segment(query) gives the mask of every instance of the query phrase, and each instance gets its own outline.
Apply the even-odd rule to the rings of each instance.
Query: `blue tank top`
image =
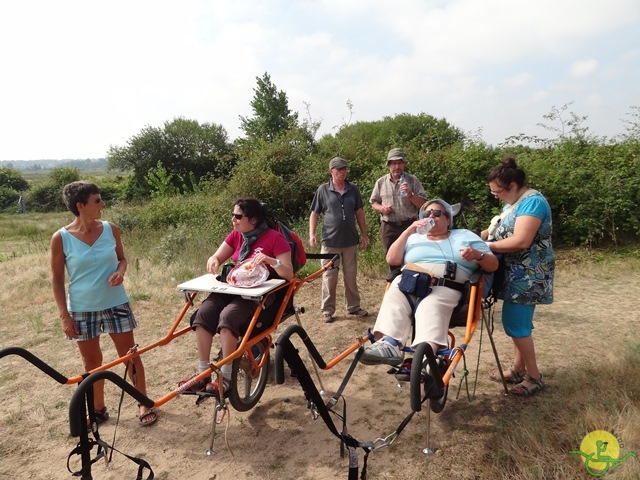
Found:
[[[108,282],[109,276],[116,271],[118,264],[115,239],[109,222],[102,221],[103,231],[94,244],[90,246],[78,239],[64,228],[59,229],[62,238],[66,269],[69,277],[69,284],[67,292],[67,304],[70,312],[93,312],[103,310],[127,303],[129,300],[123,285],[111,286]]]

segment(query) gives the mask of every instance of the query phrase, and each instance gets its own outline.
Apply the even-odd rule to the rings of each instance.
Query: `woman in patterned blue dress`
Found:
[[[552,222],[550,205],[541,193],[527,187],[525,171],[518,167],[514,158],[506,156],[499,166],[493,169],[488,176],[488,182],[493,195],[505,203],[499,222],[492,222],[491,228],[482,232],[482,238],[493,240],[488,243],[492,253],[502,254],[505,267],[503,289],[500,296],[503,300],[502,320],[505,331],[513,340],[515,351],[512,367],[503,374],[507,382],[517,384],[509,390],[512,395],[524,396],[533,395],[543,389],[542,375],[538,369],[532,332],[534,311],[537,304],[549,304],[553,302],[553,287],[555,263],[551,237],[552,233]],[[492,380],[501,381],[500,373],[496,372],[489,376]]]

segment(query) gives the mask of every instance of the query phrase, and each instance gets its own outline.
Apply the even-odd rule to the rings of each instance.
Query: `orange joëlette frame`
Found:
[[[320,276],[327,270],[333,267],[336,259],[330,259],[322,268],[303,278],[295,276],[289,281],[268,292],[256,308],[249,325],[236,350],[229,355],[212,364],[210,368],[194,377],[191,381],[198,381],[209,376],[215,371],[219,370],[221,366],[229,363],[243,355],[245,351],[265,338],[270,337],[277,329],[282,319],[289,301],[302,286]],[[116,359],[84,374],[69,378],[64,384],[77,384],[89,375],[96,372],[108,370],[131,359],[157,347],[167,344],[176,338],[190,331],[192,327],[186,326],[178,330],[180,324],[197,296],[198,292],[184,292],[187,300],[165,336],[161,339],[146,346],[138,348],[133,352]],[[266,299],[282,289],[286,289],[285,296],[281,303],[273,324],[262,332],[252,337],[253,330],[264,307]],[[190,382],[175,389],[166,395],[154,401],[153,407],[159,407],[179,395],[189,386]],[[266,361],[266,356],[263,356],[262,362]]]
[[[483,275],[480,275],[478,282],[471,283],[469,293],[469,302],[467,314],[464,339],[460,346],[455,347],[455,338],[451,330],[449,334],[452,339],[451,349],[454,352],[449,367],[443,376],[443,382],[445,386],[448,384],[474,333],[481,318],[481,312],[483,284]],[[339,363],[345,358],[357,350],[369,340],[368,334],[358,338],[346,349],[333,359],[327,362],[323,370],[329,370]]]

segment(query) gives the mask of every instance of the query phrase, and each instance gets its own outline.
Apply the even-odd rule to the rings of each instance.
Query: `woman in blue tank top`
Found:
[[[126,355],[135,344],[133,332],[136,323],[123,283],[127,263],[118,228],[109,222],[100,220],[104,205],[100,190],[95,184],[79,180],[64,186],[63,201],[75,217],[73,222],[54,233],[51,240],[51,265],[53,294],[58,308],[63,331],[68,339],[76,340],[86,372],[102,366],[103,356],[100,345],[100,333],[110,334],[120,357]],[[97,422],[101,423],[109,419],[104,397],[104,381],[94,382],[94,406]],[[138,390],[146,395],[145,371],[140,356],[135,356],[132,360],[134,368],[128,370],[132,381]],[[157,412],[139,404],[139,420],[144,427],[157,422]],[[68,288],[65,292],[65,267],[69,278]]]

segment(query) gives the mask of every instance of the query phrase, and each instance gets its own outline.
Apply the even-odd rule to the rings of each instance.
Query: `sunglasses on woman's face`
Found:
[[[423,216],[425,218],[426,218],[432,215],[437,218],[441,216],[444,212],[441,210],[435,210],[431,209],[429,210],[425,210]]]
[[[247,215],[235,213],[231,213],[232,218],[235,218],[236,220],[240,220]]]

